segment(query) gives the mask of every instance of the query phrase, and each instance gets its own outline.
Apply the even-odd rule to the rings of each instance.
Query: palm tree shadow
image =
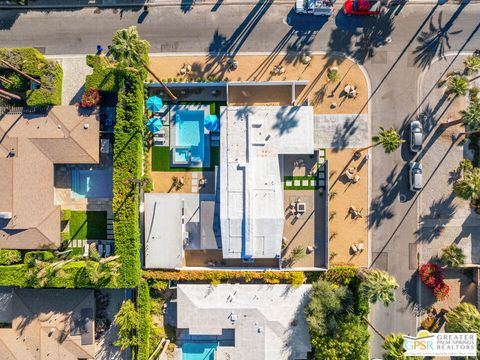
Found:
[[[193,9],[194,4],[194,0],[182,0],[180,6],[181,11],[184,13],[186,13]]]
[[[451,31],[451,28],[463,9],[468,4],[462,3],[444,26],[443,23],[443,12],[441,11],[438,16],[437,20],[435,25],[433,18],[430,18],[429,26],[428,30],[421,32],[417,39],[419,44],[412,53],[416,54],[414,62],[423,69],[430,65],[435,57],[442,58],[444,57],[445,51],[451,48],[450,40],[450,36],[459,34],[463,32],[462,30]]]
[[[381,185],[381,194],[373,199],[370,206],[369,221],[369,228],[377,228],[382,224],[384,220],[391,219],[395,215],[391,209],[393,204],[399,193],[399,179],[401,176],[401,172],[397,173],[397,166],[395,166],[387,177],[383,185]]]

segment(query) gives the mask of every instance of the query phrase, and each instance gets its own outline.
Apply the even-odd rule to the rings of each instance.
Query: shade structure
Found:
[[[149,97],[146,103],[148,110],[150,110],[152,112],[157,112],[161,110],[163,106],[163,102],[160,97],[155,96]]]
[[[218,131],[219,129],[219,121],[217,116],[215,115],[210,115],[206,116],[204,125],[207,130],[212,131]]]
[[[155,133],[156,133],[162,129],[163,125],[160,119],[161,118],[151,117],[147,123],[147,127],[150,132]]]

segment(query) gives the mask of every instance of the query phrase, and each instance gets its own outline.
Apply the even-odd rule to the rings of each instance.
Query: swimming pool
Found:
[[[196,110],[180,110],[175,112],[175,128],[176,134],[175,139],[176,141],[175,146],[184,148],[190,151],[190,160],[194,163],[203,163],[205,160],[205,149],[204,118],[204,111]]]
[[[94,170],[82,169],[73,169],[71,175],[71,189],[75,198],[113,198],[112,183],[113,170],[102,170],[98,169]]]
[[[191,342],[189,343],[184,343],[182,346],[182,360],[214,360],[215,355],[214,354],[219,344],[215,343]]]

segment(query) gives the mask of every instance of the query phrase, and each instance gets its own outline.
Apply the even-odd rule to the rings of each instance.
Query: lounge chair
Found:
[[[98,252],[101,258],[102,256],[103,258],[104,250],[104,245],[101,243],[99,243],[97,247],[98,248]]]

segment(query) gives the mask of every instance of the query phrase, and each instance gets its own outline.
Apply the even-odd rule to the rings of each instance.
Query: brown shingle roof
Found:
[[[6,328],[0,329],[0,359],[23,360],[29,359],[76,360],[80,358],[93,359],[95,354],[94,327],[94,319],[86,323],[89,328],[87,333],[92,337],[91,343],[87,345],[82,344],[82,335],[87,329],[78,329],[73,320],[81,318],[87,308],[91,314],[95,314],[95,300],[93,290],[82,290],[24,289],[14,289],[12,303],[12,328]],[[72,336],[72,329],[77,330]]]
[[[58,106],[51,109],[47,116],[17,115],[5,115],[0,118],[0,172],[2,176],[0,180],[1,195],[0,212],[11,212],[13,216],[10,221],[0,220],[0,248],[31,249],[59,247],[60,241],[60,220],[59,207],[54,204],[54,169],[53,164],[91,164],[99,162],[99,126],[96,114],[80,115],[76,106]],[[6,157],[11,150],[15,151],[15,157]]]

